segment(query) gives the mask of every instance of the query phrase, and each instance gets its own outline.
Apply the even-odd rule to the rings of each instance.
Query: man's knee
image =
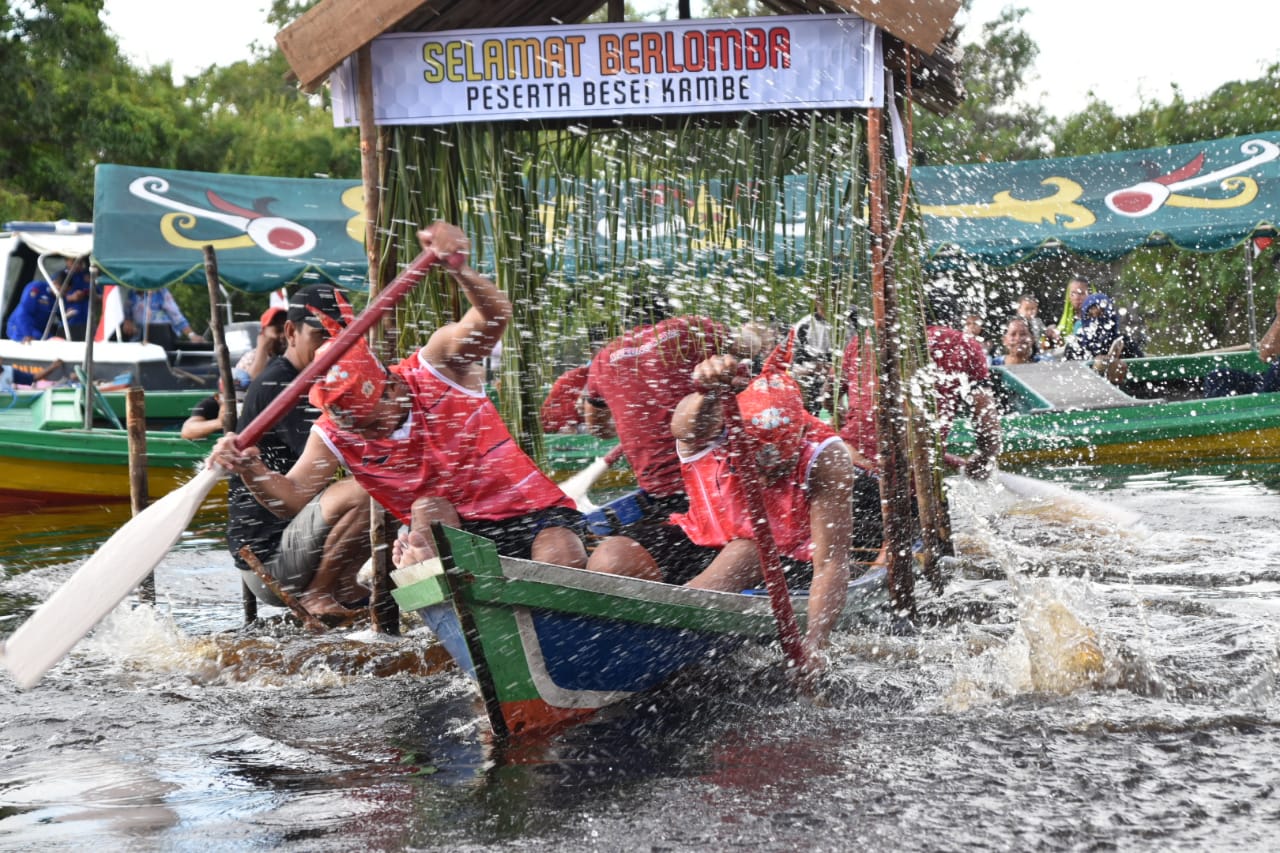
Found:
[[[352,515],[368,519],[370,507],[370,496],[353,478],[344,478],[328,486],[321,494],[321,509],[327,523],[333,524],[341,517]]]
[[[411,507],[411,515],[414,530],[437,521],[450,527],[462,527],[461,520],[454,505],[449,501],[440,497],[428,496],[415,499]]]
[[[602,540],[596,547],[590,557],[586,566],[588,570],[609,574],[623,575],[659,581],[664,580],[660,568],[650,552],[633,539],[623,536],[611,536]]]
[[[587,564],[587,555],[581,539],[573,530],[565,527],[548,527],[539,532],[534,540],[532,547],[532,556],[534,560],[575,568],[585,568]]]

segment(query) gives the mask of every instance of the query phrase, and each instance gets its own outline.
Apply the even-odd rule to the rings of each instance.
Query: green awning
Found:
[[[1141,150],[1046,160],[915,168],[912,177],[932,258],[957,251],[993,264],[1011,264],[1028,258],[1043,248],[1060,246],[1077,254],[1104,261],[1114,260],[1142,246],[1170,244],[1192,251],[1217,252],[1237,245],[1253,236],[1275,236],[1280,216],[1280,131],[1228,139]]]
[[[368,269],[364,246],[363,186],[356,180],[278,178],[181,171],[103,164],[95,169],[94,258],[105,279],[147,290],[182,283],[205,284],[203,245],[214,246],[220,280],[229,286],[248,292],[267,292],[299,282],[328,281],[348,289],[366,289]]]

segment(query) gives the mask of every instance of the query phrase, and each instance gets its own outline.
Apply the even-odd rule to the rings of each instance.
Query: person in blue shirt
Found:
[[[55,283],[60,288],[64,306],[66,325],[66,335],[69,340],[84,341],[91,294],[91,286],[88,269],[88,256],[82,256],[69,261],[67,268],[54,275]]]
[[[191,342],[204,343],[204,338],[195,331],[178,306],[174,298],[166,287],[148,291],[128,289],[125,308],[126,320],[125,334],[132,340],[142,340],[147,326],[155,324],[169,324],[177,335],[185,335]]]
[[[42,340],[56,305],[56,296],[49,282],[41,278],[28,283],[24,288],[19,303],[9,318],[6,327],[6,336],[11,340],[25,342]]]

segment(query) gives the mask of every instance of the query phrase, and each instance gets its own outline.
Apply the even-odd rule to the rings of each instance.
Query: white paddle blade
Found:
[[[194,478],[135,516],[115,533],[0,646],[0,660],[11,673],[20,688],[30,688],[152,571],[179,538],[222,473],[212,468],[202,468]]]
[[[586,468],[561,483],[561,487],[565,494],[575,501],[580,512],[591,512],[597,507],[587,498],[587,494],[596,481],[604,474],[608,467],[608,463],[604,457],[595,460]]]
[[[998,472],[999,483],[1010,492],[1020,497],[1054,503],[1082,515],[1125,528],[1140,527],[1141,516],[1137,513],[1048,481],[1002,472]]]

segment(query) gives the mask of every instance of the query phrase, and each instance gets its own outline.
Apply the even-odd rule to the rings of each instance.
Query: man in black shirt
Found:
[[[247,544],[271,575],[313,615],[343,617],[354,614],[347,606],[364,597],[364,592],[355,582],[355,574],[369,554],[369,495],[350,477],[337,480],[296,512],[284,505],[270,506],[259,503],[238,476],[230,477],[228,499],[228,545],[248,586],[262,602],[279,607],[282,603],[240,558],[238,551]],[[242,431],[313,359],[328,335],[310,309],[315,308],[342,322],[331,284],[307,286],[291,296],[285,326],[287,347],[283,355],[274,357],[247,388],[236,431]],[[258,441],[257,448],[266,467],[281,473],[288,472],[302,453],[318,411],[310,407],[305,397]]]

